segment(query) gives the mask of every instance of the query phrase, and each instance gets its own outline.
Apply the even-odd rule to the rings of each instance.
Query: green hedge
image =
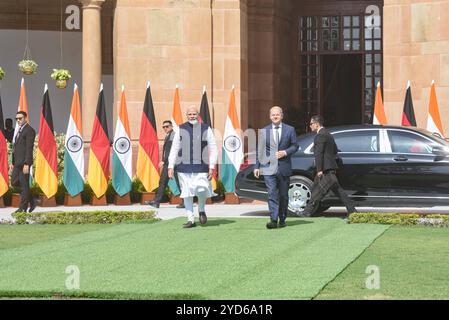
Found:
[[[161,220],[155,217],[155,211],[141,211],[137,212],[123,211],[98,211],[82,212],[76,211],[78,212],[53,212],[31,213],[21,212],[12,214],[17,224],[26,224],[30,223],[41,224],[109,224],[137,222],[152,223]]]
[[[414,213],[414,214],[386,213],[352,213],[349,218],[349,222],[352,224],[362,223],[377,224],[400,225],[410,226],[415,225],[419,225],[437,227],[449,227],[449,215],[430,215]]]

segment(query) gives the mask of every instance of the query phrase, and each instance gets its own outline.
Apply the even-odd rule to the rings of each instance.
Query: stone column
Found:
[[[85,140],[90,142],[92,132],[93,122],[95,116],[99,90],[101,82],[102,69],[101,50],[101,7],[106,0],[78,0],[82,3],[83,15],[82,27],[83,33],[82,62],[82,116],[83,136]]]

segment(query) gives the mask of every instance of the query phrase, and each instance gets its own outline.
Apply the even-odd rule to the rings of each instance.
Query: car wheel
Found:
[[[306,177],[300,176],[293,176],[290,180],[289,194],[288,213],[291,215],[296,216],[304,211],[304,210],[311,198],[311,194],[313,182]]]

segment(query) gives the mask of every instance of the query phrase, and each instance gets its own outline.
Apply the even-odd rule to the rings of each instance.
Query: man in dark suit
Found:
[[[11,118],[7,118],[5,121],[5,128],[4,133],[5,137],[8,142],[12,143],[14,133],[13,122]]]
[[[265,226],[269,229],[282,228],[286,226],[286,219],[289,199],[288,194],[290,179],[292,172],[291,157],[298,149],[297,136],[294,128],[282,122],[283,118],[283,112],[280,107],[276,106],[270,110],[270,118],[272,123],[259,132],[259,139],[256,166],[254,172],[255,177],[263,176],[268,192],[268,202],[270,213],[270,222]]]
[[[36,206],[36,202],[31,194],[29,185],[30,169],[33,163],[33,152],[35,137],[36,134],[34,129],[28,124],[27,113],[23,111],[19,111],[16,115],[17,126],[19,128],[13,142],[13,154],[11,167],[12,171],[11,184],[21,193],[20,205],[16,212],[26,212],[29,204],[29,212],[32,212]]]
[[[354,205],[341,187],[336,176],[336,171],[338,168],[337,160],[339,159],[337,146],[333,137],[328,130],[323,127],[324,123],[324,119],[318,115],[312,117],[310,123],[311,130],[317,133],[314,140],[314,148],[315,164],[317,172],[312,190],[312,198],[301,215],[306,216],[311,216],[317,213],[320,202],[330,190],[339,198],[346,207],[348,214],[356,212]]]
[[[149,205],[156,208],[160,208],[160,203],[164,195],[164,192],[167,186],[169,181],[168,172],[168,159],[172,145],[175,133],[173,130],[173,125],[171,121],[168,120],[163,122],[163,128],[166,134],[163,147],[163,151],[162,160],[159,164],[159,168],[161,172],[158,190],[155,199],[152,201],[146,201],[145,204]],[[184,208],[183,204],[177,206],[177,208]],[[177,182],[178,186],[179,186],[178,180]]]

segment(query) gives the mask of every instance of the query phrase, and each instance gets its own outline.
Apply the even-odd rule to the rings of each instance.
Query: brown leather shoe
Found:
[[[203,225],[207,223],[207,217],[205,212],[200,212],[199,215],[200,223]]]
[[[196,223],[194,221],[193,223],[190,221],[183,225],[183,228],[191,228],[196,227]]]

